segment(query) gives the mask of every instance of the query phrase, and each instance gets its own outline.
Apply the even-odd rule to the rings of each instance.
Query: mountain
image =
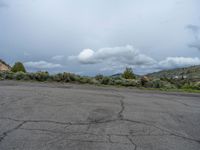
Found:
[[[118,74],[114,74],[109,77],[112,77],[114,78],[121,77],[122,73],[116,73]]]
[[[161,71],[148,74],[147,75],[148,77],[157,78],[162,78],[166,77],[167,78],[181,78],[196,79],[200,79],[200,65],[196,65],[198,66],[194,66],[182,68],[178,68],[169,70],[165,70]]]

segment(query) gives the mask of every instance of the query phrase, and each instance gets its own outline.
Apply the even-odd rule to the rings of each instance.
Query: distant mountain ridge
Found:
[[[163,77],[170,78],[200,78],[200,65],[195,65],[197,66],[193,66],[181,68],[172,69],[168,70],[164,70],[157,72],[147,74],[146,76],[150,77],[159,78],[165,78]]]
[[[109,77],[121,77],[122,73],[116,73],[118,74],[114,74]]]

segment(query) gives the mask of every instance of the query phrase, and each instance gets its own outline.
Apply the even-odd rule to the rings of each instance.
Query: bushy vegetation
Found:
[[[136,78],[133,72],[132,68],[129,68],[127,67],[122,75],[123,78],[128,79],[135,79]]]
[[[154,80],[149,80],[151,81],[147,82],[145,86],[151,88],[155,88],[168,89],[172,89],[176,88],[176,86],[167,81],[165,81],[158,79],[152,79]]]
[[[141,84],[142,86],[146,86],[146,85],[150,80],[147,76],[143,76],[142,78],[141,76]]]
[[[158,72],[155,72],[147,75],[150,77],[159,78],[170,78],[168,79],[172,78],[181,79],[188,78],[192,79],[190,78],[200,78],[200,65],[196,65],[198,66],[194,66],[183,68],[179,68],[167,70],[163,70]]]
[[[17,72],[24,72],[25,74],[26,70],[23,64],[24,63],[18,62],[16,62],[12,68],[11,67],[11,71],[16,73]]]
[[[47,72],[43,72],[27,73],[22,71],[12,72],[0,72],[0,80],[18,80],[29,81],[50,82],[60,82],[67,83],[65,82],[75,83],[85,84],[106,85],[120,86],[131,87],[140,87],[158,89],[173,89],[196,90],[200,90],[200,81],[198,80],[183,79],[183,78],[178,79],[166,78],[167,77],[160,78],[156,78],[144,76],[141,77],[137,76],[137,77],[133,74],[132,70],[126,69],[126,71],[121,76],[113,77],[98,75],[94,77],[81,76],[71,73],[63,72],[65,73],[50,74]]]
[[[54,74],[50,74],[47,72],[42,71],[31,73],[26,72],[24,65],[20,62],[16,62],[10,71],[6,71],[0,72],[0,80],[19,80],[28,81],[51,82],[59,82],[68,83],[66,82],[75,83],[85,84],[106,85],[120,86],[131,87],[136,87],[147,88],[167,90],[175,89],[193,92],[200,92],[200,66],[195,66],[184,68],[173,69],[169,70],[165,70],[158,72],[152,73],[145,76],[139,76],[134,74],[132,68],[126,68],[122,74],[118,73],[111,76],[106,76],[99,74],[94,77],[82,76],[67,72]],[[6,64],[6,63],[0,60],[2,63]]]

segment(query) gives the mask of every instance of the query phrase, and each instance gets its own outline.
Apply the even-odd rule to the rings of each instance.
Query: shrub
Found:
[[[64,72],[63,74],[63,78],[64,82],[69,82],[77,80],[76,79],[76,75],[71,73],[68,73]]]
[[[124,79],[126,80],[122,80],[122,86],[134,86],[134,87],[138,85],[138,82],[136,80],[132,79]]]
[[[88,77],[80,77],[79,83],[86,84],[87,83],[91,83],[91,79]]]
[[[20,62],[16,62],[12,68],[11,71],[14,72],[21,72],[19,71],[23,72],[26,72],[24,65]]]
[[[151,80],[146,76],[142,76],[144,77],[141,77],[140,82],[141,80],[141,85],[143,86],[147,85],[145,84]]]
[[[77,79],[75,74],[71,73],[68,73],[70,81],[76,81],[76,79]]]
[[[200,90],[200,81],[198,82],[196,82],[194,86],[194,87],[196,90]]]
[[[101,79],[101,84],[108,85],[110,81],[110,78],[108,77],[103,77],[102,81]]]
[[[136,78],[133,72],[132,68],[126,68],[123,74],[122,75],[123,78],[128,79],[135,79]]]
[[[4,80],[3,76],[3,72],[0,72],[0,80]]]
[[[31,79],[28,73],[26,73],[25,77],[22,79],[26,81],[32,80]]]
[[[114,80],[114,84],[117,85],[123,85],[123,80],[119,79],[115,79],[117,80]]]
[[[105,77],[103,75],[99,74],[95,76],[95,79],[99,81],[100,81]]]
[[[171,89],[172,87],[172,89],[177,87],[174,87],[176,86],[166,81],[163,81],[159,79],[155,79],[146,83],[146,87],[154,88],[158,88]]]
[[[57,81],[58,82],[63,81],[63,77],[62,73],[59,73],[54,75],[53,74],[52,79],[53,81]]]
[[[3,79],[7,79],[11,80],[14,79],[14,73],[12,72],[4,72],[2,76]]]
[[[81,76],[77,75],[74,76],[75,82],[79,82],[81,78]]]
[[[70,73],[64,72],[65,73],[60,73],[53,75],[51,79],[54,81],[61,82],[61,81],[64,82],[69,82],[78,81],[79,83],[80,79],[81,81],[80,76]]]
[[[28,73],[28,78],[29,76],[30,80],[36,80],[35,77],[35,73]]]
[[[21,71],[19,72],[17,72],[15,73],[13,78],[16,80],[23,80],[25,77],[26,75],[27,74]]]
[[[185,89],[189,89],[200,90],[200,82],[195,82],[197,83],[188,83],[186,84],[181,88]]]
[[[38,72],[34,73],[34,79],[38,81],[47,81],[49,77],[50,77],[48,72]]]
[[[175,89],[177,87],[169,82],[165,81],[163,83],[163,87],[161,88],[168,89]]]
[[[115,78],[109,77],[109,80],[108,85],[115,85]]]
[[[6,72],[0,72],[0,76],[3,80],[7,78],[5,78],[6,76]]]
[[[151,82],[152,84],[151,83],[152,88],[162,88],[164,86],[162,81],[160,79],[156,79]]]
[[[100,81],[96,80],[95,78],[91,78],[90,83],[91,84],[95,84],[96,85],[100,84]]]

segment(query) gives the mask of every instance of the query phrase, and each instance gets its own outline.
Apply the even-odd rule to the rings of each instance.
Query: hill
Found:
[[[181,78],[196,79],[200,79],[200,65],[196,65],[198,66],[194,66],[182,68],[178,68],[169,70],[165,70],[161,71],[148,74],[147,75],[148,77],[157,78]]]
[[[122,75],[122,73],[116,73],[118,74],[114,74],[109,77],[111,77],[115,78],[123,76]]]
[[[7,63],[0,59],[0,71],[10,71],[11,69],[11,68]]]

